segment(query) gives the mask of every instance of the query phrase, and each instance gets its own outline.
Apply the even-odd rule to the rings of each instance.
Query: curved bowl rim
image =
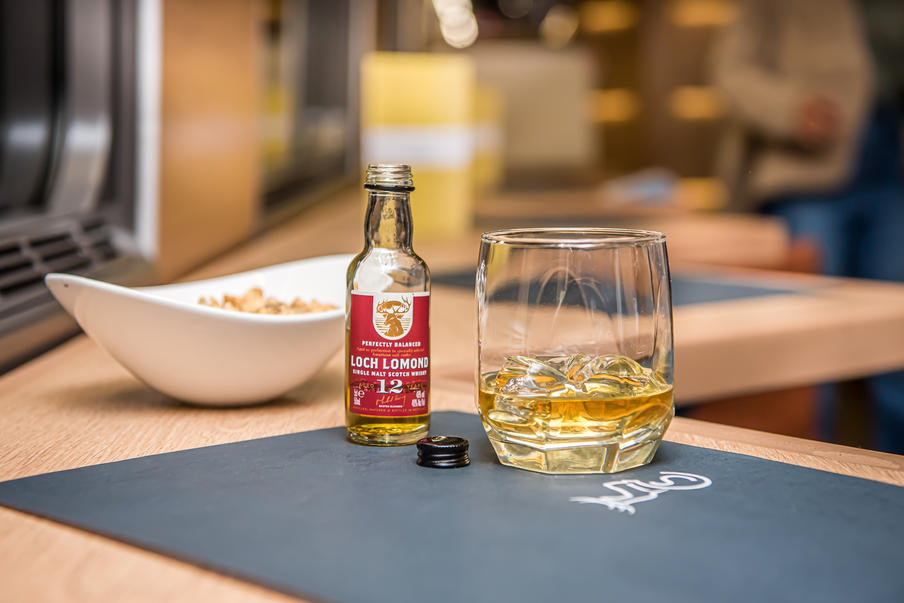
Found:
[[[193,302],[172,299],[155,293],[164,289],[196,285],[241,277],[294,265],[326,260],[351,260],[354,254],[338,254],[327,256],[319,256],[277,264],[232,274],[207,279],[162,285],[131,288],[81,276],[62,273],[50,273],[45,276],[45,283],[62,282],[66,286],[66,281],[82,283],[86,285],[172,309],[189,312],[201,316],[225,321],[252,324],[298,324],[323,321],[344,315],[345,309],[340,307],[332,310],[302,314],[283,315],[261,314],[228,310],[206,306]]]

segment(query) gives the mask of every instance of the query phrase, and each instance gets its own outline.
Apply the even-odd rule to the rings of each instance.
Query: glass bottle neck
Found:
[[[406,249],[410,250],[411,246],[412,226],[409,196],[408,192],[369,191],[367,216],[365,223],[365,246],[369,248]]]

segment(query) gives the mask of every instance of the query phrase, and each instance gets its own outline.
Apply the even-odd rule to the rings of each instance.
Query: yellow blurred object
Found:
[[[261,69],[263,83],[261,96],[262,106],[261,135],[262,153],[264,172],[280,170],[288,162],[290,153],[292,125],[291,112],[295,104],[293,86],[294,82],[290,76],[293,57],[287,55],[282,46],[282,39],[277,35],[272,33],[274,24],[280,23],[285,17],[282,4],[278,2],[267,2],[262,5],[262,20],[258,29],[266,33],[262,36]]]
[[[715,210],[724,208],[726,204],[728,195],[726,187],[722,182],[714,178],[683,178],[678,181],[674,204],[685,209],[704,210]]]
[[[485,194],[496,190],[502,182],[504,170],[503,159],[503,115],[502,98],[498,91],[490,87],[479,85],[476,89],[474,118],[475,122],[474,135],[475,143],[474,170],[474,183],[477,194]]]
[[[640,109],[640,102],[636,93],[630,90],[617,88],[617,89],[596,90],[591,92],[590,103],[590,111],[593,121],[600,123],[626,122],[636,118]]]
[[[470,124],[475,85],[474,67],[469,57],[459,54],[387,52],[375,52],[367,54],[362,62],[361,72],[362,76],[362,127],[371,128],[376,126],[447,125],[466,126]]]
[[[291,125],[290,110],[293,104],[291,91],[277,82],[268,82],[262,94],[263,102],[263,112],[261,128],[261,133],[263,144],[263,157],[265,169],[279,169],[289,160]]]
[[[454,237],[468,231],[472,223],[474,139],[473,123],[476,82],[475,70],[469,56],[444,54],[375,52],[364,57],[361,67],[361,163],[389,162],[406,163],[412,166],[416,190],[411,196],[415,238]]]
[[[724,0],[673,0],[671,10],[671,19],[676,25],[684,27],[720,27],[728,25],[735,19],[737,8],[734,1]]]
[[[578,29],[579,22],[577,12],[572,8],[562,4],[558,4],[551,7],[542,21],[539,30],[541,40],[548,48],[563,48],[572,41]]]
[[[717,90],[711,87],[703,86],[684,86],[674,89],[670,94],[668,100],[669,111],[676,117],[685,120],[708,120],[722,118],[725,109],[723,101]]]
[[[585,33],[596,34],[608,33],[626,30],[634,26],[638,19],[638,13],[635,5],[625,0],[597,0],[582,3],[579,8],[579,17],[580,27]]]

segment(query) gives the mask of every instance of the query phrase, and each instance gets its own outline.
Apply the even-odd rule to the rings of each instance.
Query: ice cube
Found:
[[[574,370],[584,364],[591,357],[586,354],[579,353],[569,355],[550,357],[544,357],[542,361],[561,372],[570,378],[569,372]]]
[[[608,354],[599,358],[601,368],[600,372],[610,375],[621,377],[629,377],[642,376],[646,375],[644,368],[638,363],[632,359],[620,355]]]
[[[514,399],[499,395],[495,400],[494,408],[489,411],[488,418],[494,421],[511,424],[520,425],[526,424],[530,422],[530,406],[518,405]]]
[[[570,381],[579,385],[585,378],[583,371],[588,362],[592,361],[593,357],[582,353],[578,353],[569,357],[562,370],[566,375]]]
[[[536,395],[543,394],[552,396],[559,395],[567,390],[568,378],[559,370],[539,359],[522,356],[510,356],[496,375],[496,384],[500,392],[508,394]]]
[[[584,380],[581,384],[582,391],[599,396],[614,397],[624,396],[625,397],[630,396],[630,392],[632,387],[619,378],[606,375],[596,375]]]
[[[568,376],[576,388],[583,392],[610,397],[628,397],[642,394],[648,389],[649,381],[649,372],[634,360],[620,355],[609,354],[603,356],[587,357],[581,365],[573,367]]]
[[[497,388],[501,388],[508,384],[509,380],[523,377],[527,375],[532,359],[524,356],[508,356],[497,373],[495,379]]]
[[[543,388],[538,387],[532,378],[528,376],[523,377],[517,377],[509,378],[505,383],[505,384],[498,388],[498,391],[505,394],[516,395],[520,393],[527,394],[531,394],[544,391]]]
[[[634,360],[623,356],[613,354],[594,356],[582,353],[569,355],[537,358],[519,355],[507,358],[495,379],[497,390],[502,394],[515,397],[567,397],[582,393],[608,397],[629,397],[655,393],[666,387],[662,381]]]

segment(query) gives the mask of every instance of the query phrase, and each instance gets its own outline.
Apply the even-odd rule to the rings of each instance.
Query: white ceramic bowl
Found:
[[[352,255],[338,255],[313,258],[208,280],[144,288],[127,288],[73,275],[48,274],[44,281],[62,306],[74,317],[84,331],[138,378],[151,387],[177,399],[203,405],[224,406],[261,402],[280,396],[313,376],[343,344],[346,271]],[[201,296],[221,299],[224,294],[241,295],[251,287],[260,287],[266,295],[288,302],[297,297],[333,304],[336,310],[299,315],[261,315],[206,307],[196,303]]]

